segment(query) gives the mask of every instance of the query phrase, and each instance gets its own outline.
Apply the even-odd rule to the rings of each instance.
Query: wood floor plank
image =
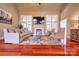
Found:
[[[79,43],[71,41],[69,41],[68,45],[65,47],[63,47],[59,45],[25,45],[11,44],[6,44],[2,41],[0,41],[0,56],[79,56]]]

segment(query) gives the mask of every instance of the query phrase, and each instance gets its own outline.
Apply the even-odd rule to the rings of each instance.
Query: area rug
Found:
[[[53,41],[53,39],[51,40],[46,37],[42,37],[35,36],[31,37],[30,37],[19,44],[26,45],[61,45],[62,43],[61,42],[54,39]]]

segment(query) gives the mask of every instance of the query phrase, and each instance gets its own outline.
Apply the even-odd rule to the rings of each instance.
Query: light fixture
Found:
[[[38,3],[38,5],[41,5],[41,3]]]

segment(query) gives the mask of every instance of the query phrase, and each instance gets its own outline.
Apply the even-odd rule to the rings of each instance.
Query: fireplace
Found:
[[[42,29],[36,29],[36,35],[42,35]]]
[[[38,31],[39,33],[40,31],[41,35],[44,35],[44,25],[41,25],[37,24],[39,25],[34,25],[34,35],[37,35]]]
[[[45,29],[44,31],[45,25],[44,27],[45,23],[45,19],[44,16],[34,16],[33,19],[33,25],[34,31],[34,35],[38,35],[36,34],[40,32],[42,36],[43,34],[44,36],[44,33]]]

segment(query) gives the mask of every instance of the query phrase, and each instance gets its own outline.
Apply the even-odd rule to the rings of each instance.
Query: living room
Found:
[[[42,51],[41,53],[41,51],[39,52],[38,50],[37,54],[35,51],[34,54],[32,53],[32,55],[44,55],[46,54],[47,55],[79,55],[79,48],[77,47],[79,43],[78,44],[79,40],[78,42],[79,33],[78,35],[79,29],[79,4],[77,4],[73,3],[75,4],[68,3],[70,4],[64,3],[4,3],[0,4],[0,43],[2,45],[1,48],[4,44],[5,46],[5,48],[2,48],[6,50],[7,53],[3,54],[0,54],[1,55],[7,55],[8,51],[5,49],[8,49],[7,47],[9,46],[12,48],[10,49],[15,49],[15,48],[16,45],[23,49],[26,48],[27,44],[30,48],[27,49],[33,48],[31,47],[35,48],[37,48],[37,46],[39,46],[38,48],[43,50],[42,48],[44,47],[50,50],[50,54],[48,51],[47,53]],[[57,48],[56,47],[59,48],[61,49],[60,53],[58,48],[57,52],[58,50],[57,54],[53,52],[56,51],[54,50],[51,52],[50,47]],[[31,55],[31,52],[25,53],[26,54],[23,53],[24,51],[20,52],[15,54],[17,55]],[[62,49],[68,49],[66,52],[66,50],[64,51],[65,50],[62,51]],[[18,51],[19,49],[16,46],[16,48]],[[12,53],[12,51],[15,51],[13,50],[9,52]],[[76,43],[77,45],[77,46],[75,45]],[[67,54],[64,53],[67,52]],[[15,53],[11,54],[14,55],[14,54]],[[57,46],[55,47],[52,46]],[[73,46],[75,47],[70,47]],[[23,46],[24,48],[22,48]],[[71,52],[70,50],[71,48]],[[2,52],[1,50],[0,52]],[[28,54],[28,53],[30,53],[30,54]],[[75,33],[77,34],[74,34]],[[72,49],[73,48],[75,49]],[[62,54],[61,53],[62,52]]]

